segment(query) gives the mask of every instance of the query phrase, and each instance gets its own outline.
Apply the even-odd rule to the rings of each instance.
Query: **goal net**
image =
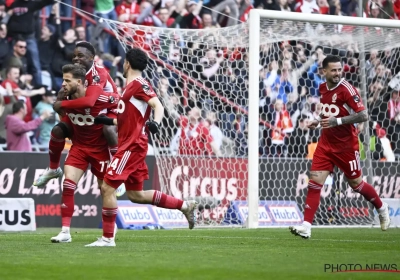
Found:
[[[155,188],[181,199],[193,198],[199,201],[198,226],[245,226],[250,201],[258,212],[258,226],[277,226],[301,223],[312,158],[321,130],[309,131],[306,125],[321,112],[318,87],[324,80],[320,65],[326,55],[339,55],[343,62],[343,76],[359,90],[370,114],[370,121],[363,126],[357,126],[360,132],[361,162],[366,180],[373,184],[382,198],[400,197],[400,171],[396,161],[400,146],[397,140],[400,122],[397,90],[400,90],[399,30],[395,28],[369,27],[347,24],[317,23],[280,19],[272,20],[262,14],[257,33],[259,44],[252,48],[260,51],[248,51],[251,47],[249,22],[230,27],[195,30],[156,28],[111,21],[107,22],[125,50],[137,45],[147,51],[152,61],[145,73],[166,109],[160,135],[152,139],[150,150],[154,151],[157,163]],[[341,172],[337,171],[328,177],[323,188],[320,207],[314,222],[318,225],[372,225],[374,217],[373,207],[348,186]],[[248,201],[249,180],[255,181],[258,186],[253,187],[258,199]],[[257,113],[258,119],[249,123],[249,111]],[[248,136],[250,128],[258,136],[249,143]],[[257,56],[258,63],[252,63],[253,71],[248,66],[252,56]],[[258,160],[249,170],[248,165],[249,157]],[[249,87],[258,90],[250,92]]]

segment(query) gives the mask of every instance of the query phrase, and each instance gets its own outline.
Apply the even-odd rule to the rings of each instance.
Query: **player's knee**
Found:
[[[69,137],[69,129],[67,125],[65,123],[61,122],[59,123],[53,127],[51,132],[53,136],[58,137],[56,138],[63,139]]]
[[[52,129],[51,134],[52,132],[52,135],[60,139],[65,138],[66,138],[62,129],[60,129],[62,128],[58,126],[54,126]]]
[[[144,195],[142,191],[127,191],[127,194],[128,198],[131,202],[138,203],[145,203],[145,199]]]
[[[103,197],[114,195],[115,191],[115,189],[107,184],[108,183],[103,182],[103,184],[101,186],[101,193]]]
[[[114,146],[118,144],[117,133],[116,128],[117,127],[113,126],[104,125],[103,128],[103,133],[109,145]]]
[[[363,180],[361,175],[360,177],[353,179],[348,179],[348,184],[349,184],[352,189],[353,187],[353,189],[358,187]]]

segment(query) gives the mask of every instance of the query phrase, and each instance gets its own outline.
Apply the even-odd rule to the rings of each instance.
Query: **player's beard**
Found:
[[[70,90],[67,92],[67,96],[71,96],[76,93],[77,89],[77,86],[72,86]]]
[[[333,77],[330,79],[330,83],[333,85],[337,85],[340,81],[340,76],[336,76],[338,77]]]

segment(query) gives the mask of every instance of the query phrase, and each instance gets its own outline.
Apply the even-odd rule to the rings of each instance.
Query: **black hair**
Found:
[[[130,65],[132,69],[136,70],[143,71],[145,70],[148,64],[148,57],[146,53],[142,50],[138,48],[133,48],[129,50],[128,50],[126,54],[126,59]]]
[[[81,41],[77,42],[75,46],[78,47],[86,48],[86,49],[90,51],[90,52],[94,57],[96,54],[96,53],[95,49],[92,44],[86,41]]]
[[[25,104],[24,101],[18,100],[20,101],[15,102],[12,107],[12,113],[14,114],[18,112],[23,108],[24,108]]]
[[[63,74],[67,73],[71,73],[74,79],[80,79],[84,84],[86,75],[86,70],[83,66],[74,64],[67,64],[62,67],[62,70]]]
[[[332,55],[328,55],[323,61],[322,64],[322,68],[325,69],[328,67],[329,63],[334,63],[341,62],[341,58],[337,56]]]

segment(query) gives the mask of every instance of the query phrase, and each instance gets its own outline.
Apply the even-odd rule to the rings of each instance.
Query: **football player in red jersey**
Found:
[[[147,68],[148,58],[145,52],[138,48],[132,48],[126,54],[126,59],[124,65],[124,75],[127,79],[127,85],[119,100],[117,112],[117,120],[103,116],[95,118],[96,123],[111,124],[118,124],[118,150],[107,170],[102,187],[103,203],[102,215],[103,225],[103,237],[86,246],[93,247],[115,246],[114,235],[114,227],[117,211],[117,202],[114,191],[124,182],[128,199],[135,203],[150,204],[165,208],[180,210],[188,220],[190,229],[194,228],[195,218],[195,212],[197,205],[195,201],[184,201],[155,190],[143,191],[143,181],[149,179],[148,169],[145,162],[148,146],[147,128],[152,133],[158,133],[160,123],[163,117],[164,109],[148,81],[142,77],[142,72]],[[148,121],[153,108],[154,112],[154,121]]]
[[[105,93],[102,87],[96,85],[92,85],[86,88],[84,85],[86,69],[80,65],[69,64],[62,67],[63,75],[63,87],[65,94],[70,99],[61,102],[68,103],[79,102],[85,98],[90,98],[91,102],[83,109],[73,109],[65,108],[64,111],[68,121],[67,123],[71,130],[72,140],[73,144],[69,152],[64,165],[65,178],[63,182],[62,200],[61,204],[62,230],[57,236],[51,238],[52,243],[67,243],[72,241],[70,230],[71,219],[74,212],[74,192],[79,181],[90,164],[92,173],[97,177],[99,186],[101,186],[107,167],[111,160],[107,142],[103,132],[103,125],[95,124],[93,119],[108,109],[116,109],[120,96],[116,93]]]
[[[364,122],[368,120],[368,114],[357,91],[351,84],[341,77],[342,69],[341,58],[329,55],[323,61],[323,70],[326,78],[326,82],[321,84],[319,88],[322,106],[321,119],[313,121],[310,125],[310,128],[314,129],[320,124],[322,128],[322,132],[315,152],[313,157],[307,195],[304,208],[304,222],[299,226],[294,226],[290,227],[290,231],[295,235],[305,238],[311,238],[311,226],[316,212],[319,206],[321,190],[328,175],[333,172],[334,165],[343,171],[351,188],[355,191],[359,193],[375,207],[378,213],[382,230],[387,230],[390,224],[388,205],[382,202],[373,186],[363,180],[360,159],[358,138],[354,124]]]
[[[85,96],[76,100],[59,102],[64,99],[63,92],[61,89],[58,99],[53,108],[57,111],[68,109],[81,109],[90,108],[94,104],[89,96],[91,90],[99,90],[90,86],[96,86],[101,88],[104,93],[117,93],[117,88],[115,84],[105,68],[99,66],[94,63],[95,49],[90,43],[83,41],[77,43],[74,52],[73,63],[84,67],[86,71],[85,78],[85,85],[88,89]],[[32,185],[43,188],[50,179],[62,177],[62,171],[60,167],[59,168],[61,155],[65,145],[65,138],[71,138],[71,129],[68,117],[64,116],[61,120],[51,131],[51,137],[49,145],[49,156],[50,162],[49,167],[45,171]],[[115,127],[104,125],[103,132],[109,147],[110,152],[113,156],[117,149],[117,135]],[[108,110],[107,114],[111,117],[116,117],[115,112]]]

